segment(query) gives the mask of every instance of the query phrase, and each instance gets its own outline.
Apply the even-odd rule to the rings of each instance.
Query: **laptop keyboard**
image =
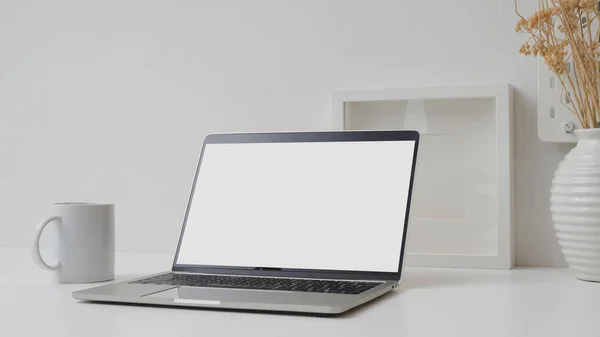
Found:
[[[193,274],[170,273],[130,282],[130,283],[141,284],[173,285],[180,286],[245,289],[260,290],[269,290],[321,293],[347,294],[356,295],[373,288],[381,283],[375,282],[336,281],[332,280],[303,279],[285,278],[257,277]]]

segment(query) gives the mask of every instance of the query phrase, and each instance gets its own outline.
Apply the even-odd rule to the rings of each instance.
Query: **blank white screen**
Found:
[[[415,141],[373,141],[365,142],[254,143],[238,144],[206,144],[178,258],[176,264],[364,271],[397,272],[399,264]]]

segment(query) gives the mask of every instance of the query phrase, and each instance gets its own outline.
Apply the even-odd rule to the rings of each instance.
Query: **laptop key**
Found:
[[[356,295],[369,290],[382,283],[377,282],[334,281],[328,280],[260,277],[233,276],[221,275],[189,274],[169,273],[131,282],[129,283],[171,285],[200,287],[221,288],[230,288],[260,290],[270,290],[321,293],[349,294]]]

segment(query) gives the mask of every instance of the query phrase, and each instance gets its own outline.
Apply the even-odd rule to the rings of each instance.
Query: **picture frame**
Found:
[[[332,128],[336,130],[411,129],[422,132],[422,140],[416,177],[407,242],[406,265],[417,266],[510,269],[515,265],[514,239],[513,88],[508,84],[499,85],[426,87],[386,89],[334,91],[332,95]]]

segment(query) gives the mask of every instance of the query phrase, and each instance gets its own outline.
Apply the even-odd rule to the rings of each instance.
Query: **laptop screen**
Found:
[[[176,261],[177,265],[226,266],[380,272],[398,272],[415,145],[415,140],[398,141],[354,141],[206,144]]]

